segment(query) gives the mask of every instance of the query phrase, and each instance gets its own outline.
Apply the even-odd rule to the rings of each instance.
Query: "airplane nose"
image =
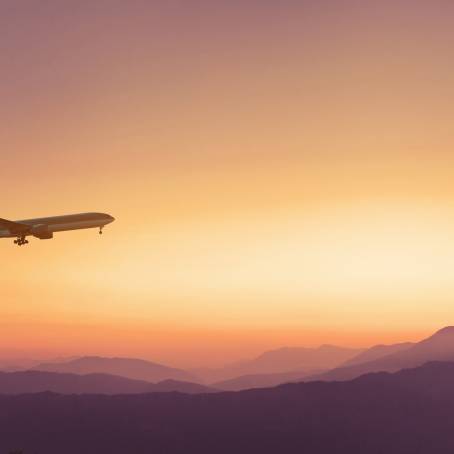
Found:
[[[110,216],[110,222],[116,221],[114,220],[116,219],[112,216]]]

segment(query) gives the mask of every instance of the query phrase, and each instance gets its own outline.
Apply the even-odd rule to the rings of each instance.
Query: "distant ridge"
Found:
[[[130,379],[123,377],[105,374],[92,374],[84,375],[38,371],[21,371],[19,372],[0,372],[0,394],[24,394],[29,393],[52,392],[64,394],[138,394],[154,392],[179,392],[191,394],[213,392],[217,390],[195,383],[166,380],[155,384],[144,381]]]
[[[120,376],[132,379],[156,383],[165,380],[174,380],[195,382],[199,381],[195,376],[181,369],[173,368],[141,359],[127,358],[89,356],[85,356],[69,361],[57,363],[44,363],[36,366],[31,370],[66,373],[81,374],[86,374],[101,373]]]
[[[417,367],[431,361],[454,361],[454,326],[448,326],[438,331],[429,337],[421,341],[414,344],[406,345],[398,351],[393,353],[388,354],[377,359],[360,363],[339,367],[327,372],[306,378],[306,380],[322,380],[326,381],[341,380],[350,380],[368,373],[385,371],[388,372],[395,372],[402,369]],[[364,356],[367,358],[367,351]]]
[[[292,372],[269,374],[243,375],[232,379],[213,383],[211,386],[217,389],[229,391],[239,391],[249,389],[273,387],[286,383],[301,382],[308,374],[303,371],[296,371]]]
[[[362,349],[347,348],[330,345],[324,345],[315,348],[297,347],[285,347],[274,350],[267,351],[255,358],[250,360],[235,363],[220,369],[195,369],[194,373],[204,378],[207,383],[215,383],[235,379],[242,376],[291,373],[295,372],[302,371],[301,376],[315,373],[315,371],[326,370],[334,368],[363,351]]]
[[[359,364],[375,360],[391,354],[399,352],[410,349],[414,344],[410,342],[404,342],[406,343],[401,343],[389,345],[377,345],[370,348],[348,360],[339,367],[345,367]]]
[[[273,373],[290,371],[294,371],[298,369],[324,369],[335,366],[358,354],[361,350],[359,349],[347,348],[324,344],[317,348],[295,347],[286,347],[275,350],[265,352],[247,364],[247,366],[259,370],[264,373]]]

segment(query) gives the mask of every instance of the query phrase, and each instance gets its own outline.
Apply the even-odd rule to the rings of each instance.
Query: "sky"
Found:
[[[325,342],[352,347],[419,339],[454,321],[454,137],[451,130],[454,113],[454,4],[446,0],[329,0],[229,0],[144,1],[94,0],[0,0],[0,170],[2,197],[0,217],[12,220],[89,211],[110,212],[116,219],[101,238],[95,230],[61,233],[49,241],[34,240],[20,249],[7,239],[0,241],[0,354],[42,356],[94,354],[142,357],[180,366],[218,365],[285,345],[316,346]]]

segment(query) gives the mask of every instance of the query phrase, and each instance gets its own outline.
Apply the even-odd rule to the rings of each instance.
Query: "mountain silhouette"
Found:
[[[176,380],[167,379],[152,385],[152,389],[146,392],[179,392],[189,394],[195,394],[219,392],[220,390],[213,387],[209,387],[198,383],[178,381]]]
[[[262,354],[257,358],[247,365],[263,373],[267,372],[272,373],[295,370],[299,368],[312,369],[324,369],[335,366],[357,354],[361,350],[328,345],[323,345],[317,348],[288,347],[266,352]]]
[[[282,384],[287,383],[299,382],[304,381],[304,378],[309,374],[302,371],[289,372],[272,374],[255,374],[241,376],[228,380],[213,383],[211,386],[219,390],[232,391],[237,391],[249,389],[272,387]],[[314,371],[310,372],[314,374]]]
[[[378,358],[374,360],[348,366],[343,366],[324,373],[315,375],[310,377],[306,377],[306,380],[324,380],[328,381],[337,380],[349,380],[368,373],[383,371],[394,372],[406,368],[416,367],[431,361],[454,361],[454,327],[448,326],[438,331],[430,337],[401,350]]]
[[[0,371],[7,372],[19,371],[24,370],[29,370],[43,363],[42,359],[40,360],[32,358],[26,356],[22,357],[19,356],[15,357],[8,354],[5,355],[5,352],[0,352]],[[47,359],[45,363],[58,363],[71,361],[79,357],[65,357],[63,358],[57,358]]]
[[[370,348],[362,352],[350,359],[343,363],[340,367],[345,367],[360,364],[378,359],[388,355],[406,350],[407,350],[415,344],[410,342],[404,342],[406,343],[401,343],[389,345],[377,345]]]
[[[34,367],[38,365],[41,361],[25,358],[9,358],[7,359],[0,359],[0,371],[10,371],[27,370]]]
[[[208,394],[155,393],[151,394],[106,396],[98,395],[62,395],[47,393],[12,396],[0,396],[0,453],[22,449],[24,453],[71,454],[126,453],[147,454],[152,452],[171,454],[195,453],[202,454],[298,453],[323,454],[425,454],[429,453],[446,454],[454,452],[453,422],[454,406],[454,363],[433,362],[417,368],[405,370],[392,374],[384,372],[365,375],[352,381],[338,382],[316,382],[282,385],[275,388]]]
[[[270,351],[266,351],[254,359],[235,363],[220,369],[197,369],[193,372],[204,379],[208,383],[215,383],[243,376],[251,375],[276,374],[299,371],[300,370],[304,371],[301,376],[310,373],[314,373],[318,370],[327,370],[336,367],[361,352],[363,350],[327,345],[323,345],[316,348],[294,347],[285,347]]]
[[[45,363],[37,365],[32,369],[42,371],[81,374],[86,374],[101,373],[120,376],[133,379],[156,383],[165,380],[174,380],[195,382],[199,381],[195,376],[181,369],[172,368],[163,365],[140,359],[128,358],[112,358],[89,356],[75,359],[70,361],[57,363]]]
[[[174,392],[195,393],[214,392],[213,388],[193,383],[168,380],[155,384],[144,381],[130,379],[123,377],[105,374],[91,374],[85,375],[37,371],[21,371],[19,372],[0,372],[0,394],[13,394],[36,393],[48,391],[64,394],[134,394],[154,392]]]

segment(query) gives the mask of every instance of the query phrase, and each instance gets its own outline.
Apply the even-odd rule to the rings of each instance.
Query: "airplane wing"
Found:
[[[2,228],[8,230],[12,233],[21,233],[26,231],[30,229],[30,226],[25,224],[15,222],[7,220],[0,218],[0,228]]]

